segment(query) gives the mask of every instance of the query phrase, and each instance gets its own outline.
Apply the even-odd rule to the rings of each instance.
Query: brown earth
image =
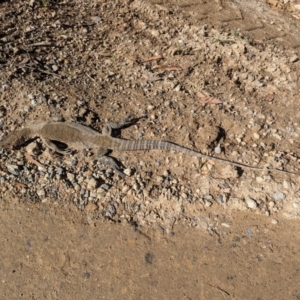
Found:
[[[82,123],[99,130],[105,121],[121,119],[130,113],[148,117],[122,133],[125,138],[165,139],[205,153],[250,165],[273,167],[300,173],[299,162],[299,95],[300,1],[151,1],[82,2],[78,1],[33,1],[24,2],[0,1],[0,100],[0,138],[13,130],[41,120],[63,119]],[[161,151],[129,153],[113,153],[124,165],[129,176],[123,179],[114,174],[113,170],[99,164],[91,153],[57,156],[49,153],[38,140],[16,151],[1,150],[0,184],[1,276],[1,299],[300,299],[299,235],[300,199],[299,176],[285,174],[237,169],[221,164]]]

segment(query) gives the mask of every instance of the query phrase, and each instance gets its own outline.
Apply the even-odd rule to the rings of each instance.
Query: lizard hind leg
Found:
[[[67,154],[72,152],[72,150],[67,148],[65,149],[60,149],[56,146],[55,142],[54,144],[51,140],[46,139],[42,139],[42,141],[46,147],[47,147],[54,152],[61,154]]]
[[[107,156],[102,156],[98,158],[98,160],[99,162],[110,167],[119,175],[123,178],[126,176],[122,171],[119,166],[117,162],[116,162],[114,158]]]
[[[112,169],[122,177],[125,177],[125,174],[124,174],[119,166],[119,165],[115,160],[115,159],[107,155],[110,151],[106,149],[102,149],[100,147],[97,151],[96,155],[99,162],[102,164],[110,166]]]

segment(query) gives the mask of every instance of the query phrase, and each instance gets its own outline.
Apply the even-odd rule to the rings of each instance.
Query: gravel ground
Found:
[[[0,94],[1,100],[0,123],[0,139],[14,130],[39,121],[63,119],[84,124],[100,131],[104,122],[123,119],[128,114],[147,117],[134,126],[123,131],[122,137],[134,139],[164,139],[211,155],[254,166],[278,168],[300,173],[299,160],[299,117],[295,112],[299,110],[299,72],[300,56],[296,48],[290,48],[272,41],[258,41],[238,28],[192,23],[179,6],[173,5],[150,4],[143,1],[115,1],[110,3],[78,1],[47,1],[1,2],[0,23]],[[52,155],[38,140],[17,151],[1,151],[0,198],[7,202],[11,193],[21,201],[41,204],[56,203],[62,207],[72,205],[87,212],[87,220],[109,219],[115,222],[128,222],[139,228],[156,228],[168,233],[176,223],[184,223],[190,226],[212,230],[204,215],[208,209],[241,210],[273,217],[280,212],[287,218],[300,218],[299,176],[239,169],[209,160],[202,160],[177,153],[161,151],[139,151],[135,153],[112,153],[124,166],[127,177],[121,178],[111,169],[101,165],[90,151],[62,156]]]
[[[300,0],[214,0],[124,1],[65,1],[44,0],[0,1],[0,140],[16,129],[45,120],[63,120],[81,123],[100,131],[105,122],[122,119],[129,114],[146,117],[119,134],[128,139],[164,139],[217,157],[255,166],[279,168],[299,173],[299,98]],[[0,271],[0,299],[200,299],[293,299],[300,300],[299,241],[300,221],[299,176],[234,168],[220,163],[165,151],[114,152],[110,154],[122,163],[127,176],[122,178],[108,167],[100,164],[91,150],[63,155],[51,154],[39,138],[14,151],[0,150],[0,240],[1,250]]]

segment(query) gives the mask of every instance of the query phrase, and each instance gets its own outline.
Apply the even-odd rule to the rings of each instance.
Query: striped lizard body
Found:
[[[0,143],[0,147],[11,149],[15,149],[23,144],[27,141],[36,137],[40,137],[45,144],[54,151],[63,154],[71,150],[96,149],[100,155],[105,155],[108,150],[123,151],[154,150],[167,150],[180,152],[192,156],[204,158],[212,160],[244,169],[250,169],[256,171],[266,171],[300,175],[297,173],[278,169],[257,167],[244,164],[204,154],[167,141],[157,140],[126,140],[112,137],[111,132],[112,128],[121,128],[121,125],[127,124],[126,122],[122,121],[115,126],[117,127],[111,127],[108,123],[102,133],[102,134],[88,127],[77,123],[59,122],[46,122],[34,124],[11,133],[4,139]],[[59,149],[54,142],[60,142],[67,145],[67,151]]]

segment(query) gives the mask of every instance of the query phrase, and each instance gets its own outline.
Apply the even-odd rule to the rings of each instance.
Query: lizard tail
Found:
[[[166,141],[154,140],[128,140],[114,139],[118,141],[114,148],[113,146],[110,150],[123,151],[148,150],[153,150],[157,149],[164,150],[180,152],[191,156],[204,158],[208,159],[212,159],[215,161],[227,164],[238,167],[242,167],[255,170],[262,170],[262,168],[254,167],[245,164],[239,163],[216,157],[204,154],[200,152],[196,151],[190,149],[171,142]],[[281,171],[284,172],[286,171]]]
[[[166,141],[154,140],[122,140],[122,141],[118,146],[113,148],[113,150],[120,151],[126,151],[147,150],[164,150],[180,152],[188,155],[204,157],[205,155],[201,153],[184,147],[171,142]]]

